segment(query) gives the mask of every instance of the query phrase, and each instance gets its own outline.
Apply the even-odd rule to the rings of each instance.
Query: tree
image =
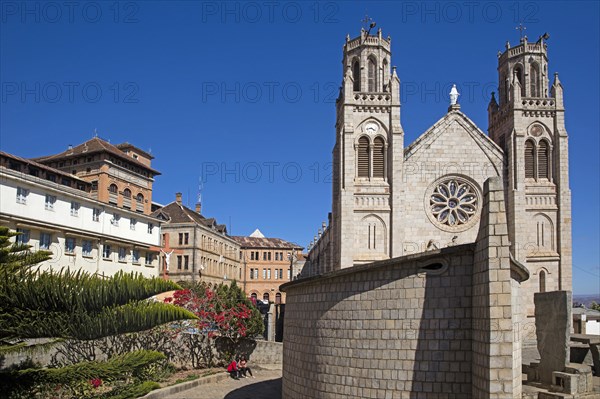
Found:
[[[234,280],[230,286],[223,284],[213,289],[201,284],[174,293],[172,298],[166,298],[165,302],[180,306],[194,313],[199,319],[195,322],[198,330],[206,332],[211,337],[218,337],[227,338],[234,342],[238,341],[242,338],[263,333],[264,325],[260,314]]]
[[[197,318],[194,314],[183,308],[146,299],[161,292],[181,289],[177,284],[157,278],[148,279],[140,275],[120,273],[106,279],[80,271],[74,272],[67,269],[59,271],[45,270],[37,265],[50,258],[51,252],[31,252],[31,246],[11,242],[10,238],[19,235],[0,225],[0,354],[20,348],[22,339],[41,338],[61,338],[87,340],[130,332],[142,331],[172,321]],[[30,369],[8,375],[23,384],[31,384],[33,379],[38,383],[49,375]],[[142,359],[156,360],[156,355],[140,354]]]
[[[600,304],[596,303],[598,302],[593,301],[590,305],[590,309],[598,311],[600,311]]]

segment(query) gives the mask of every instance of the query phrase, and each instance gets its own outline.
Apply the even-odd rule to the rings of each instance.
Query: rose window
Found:
[[[430,197],[429,206],[431,214],[437,223],[454,228],[460,227],[467,224],[477,216],[478,204],[478,195],[476,189],[470,184],[462,179],[454,178],[449,178],[436,184]]]

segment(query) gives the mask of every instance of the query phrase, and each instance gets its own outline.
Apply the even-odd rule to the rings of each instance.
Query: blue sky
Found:
[[[138,2],[41,2],[1,1],[0,68],[2,91],[0,106],[0,149],[26,157],[55,153],[91,138],[96,128],[99,136],[116,143],[128,141],[155,154],[154,167],[163,173],[156,180],[153,200],[167,204],[179,190],[192,208],[202,179],[202,191],[203,213],[229,225],[234,235],[250,234],[257,226],[266,235],[292,240],[306,246],[331,208],[331,152],[334,141],[335,101],[342,74],[342,48],[346,35],[357,36],[366,11],[392,40],[392,61],[402,82],[402,121],[408,145],[446,112],[448,84],[458,83],[462,110],[486,132],[489,94],[497,84],[496,55],[506,42],[518,43],[520,33],[514,29],[522,20],[531,42],[547,31],[551,73],[558,70],[565,90],[566,123],[570,139],[571,188],[573,197],[574,287],[575,294],[600,294],[599,237],[599,21],[599,2],[301,2],[142,1]]]

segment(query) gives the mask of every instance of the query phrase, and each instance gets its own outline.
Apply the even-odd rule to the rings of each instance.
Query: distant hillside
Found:
[[[591,303],[593,302],[600,303],[600,295],[574,295],[573,298],[573,303],[579,303],[583,304],[588,308],[589,308]]]

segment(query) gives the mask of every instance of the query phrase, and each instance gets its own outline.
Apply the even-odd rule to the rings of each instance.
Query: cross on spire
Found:
[[[370,26],[373,21],[373,19],[369,17],[367,13],[365,13],[365,16],[363,20],[361,20],[363,27],[364,30],[370,30]]]
[[[521,21],[519,24],[515,29],[520,31],[520,39],[523,39],[524,35],[524,31],[527,29],[523,24]]]

